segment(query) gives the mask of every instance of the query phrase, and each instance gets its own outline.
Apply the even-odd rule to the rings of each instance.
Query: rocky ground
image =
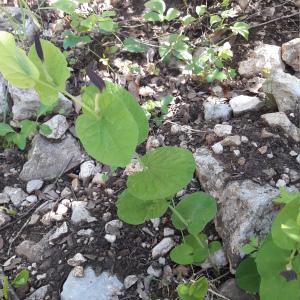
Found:
[[[183,73],[180,63],[175,61],[170,68],[160,63],[161,74],[151,76],[145,69],[148,57],[121,52],[111,60],[111,68],[99,67],[99,74],[123,85],[136,95],[141,105],[150,99],[160,100],[162,96],[171,95],[175,98],[161,127],[151,121],[151,133],[147,142],[139,149],[141,153],[162,145],[176,145],[192,150],[197,163],[195,178],[187,188],[176,195],[176,201],[190,191],[207,191],[218,200],[218,214],[215,222],[206,229],[209,239],[222,241],[224,247],[211,258],[219,268],[217,272],[208,263],[196,268],[178,265],[171,262],[167,254],[180,239],[181,234],[173,229],[168,215],[139,226],[131,226],[121,222],[116,215],[115,201],[125,187],[126,173],[121,169],[113,170],[88,157],[76,137],[73,123],[78,111],[63,95],[52,114],[37,119],[52,129],[51,135],[35,134],[25,151],[20,151],[2,142],[0,146],[0,206],[6,208],[0,211],[0,260],[3,272],[13,278],[22,268],[31,271],[28,285],[16,290],[16,299],[38,300],[43,299],[117,299],[172,300],[177,298],[176,287],[179,282],[191,279],[203,274],[210,279],[210,291],[206,299],[256,299],[243,293],[235,286],[233,273],[240,259],[240,249],[252,235],[265,236],[278,209],[271,202],[283,186],[291,190],[300,190],[300,51],[298,3],[293,1],[262,1],[234,1],[231,6],[244,14],[251,27],[249,42],[239,39],[231,42],[235,56],[231,64],[239,70],[236,80],[208,85]],[[11,123],[17,125],[20,120],[36,118],[40,102],[34,91],[18,89],[10,86],[0,78],[0,117],[7,115]],[[144,7],[142,1],[113,1],[121,22],[129,27],[122,34],[148,37],[155,44],[155,36],[161,29],[154,26],[151,30],[144,25],[139,26]],[[68,87],[73,94],[78,93],[85,80],[80,71],[89,60],[95,59],[95,55],[84,48],[74,50],[73,74]],[[61,45],[60,34],[53,29],[60,16],[53,14],[44,15],[44,30],[57,45]],[[201,26],[187,33],[197,46],[197,38],[205,32]],[[142,70],[137,74],[129,72],[126,61],[140,64]],[[10,24],[0,11],[0,30],[10,30]],[[29,42],[34,25],[28,19],[26,35]],[[184,8],[182,1],[173,1],[172,6]],[[18,8],[9,8],[12,14],[19,16]],[[156,48],[153,48],[152,60],[157,60]],[[109,6],[110,1],[98,5]],[[4,5],[14,5],[8,1]],[[264,76],[266,69],[270,75]],[[165,29],[172,32],[174,28]]]

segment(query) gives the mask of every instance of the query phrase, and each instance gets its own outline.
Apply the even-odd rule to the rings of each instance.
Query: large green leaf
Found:
[[[35,45],[31,46],[29,53],[29,57],[38,69],[40,73],[40,82],[36,84],[35,88],[38,93],[40,97],[41,102],[46,105],[50,105],[56,102],[58,98],[58,90],[65,90],[66,80],[70,77],[70,73],[65,56],[61,52],[59,49],[50,42],[45,40],[41,40],[41,45],[43,50],[44,58],[44,62],[41,61],[36,51]],[[52,90],[50,86],[54,86]]]
[[[128,191],[124,191],[119,198],[117,204],[118,212],[117,212],[120,219],[130,224],[136,225],[144,223],[147,220],[161,217],[165,213],[168,208],[169,204],[167,200],[162,199],[154,200],[142,200],[135,197],[131,195]]]
[[[275,219],[272,226],[272,238],[275,244],[279,247],[283,249],[291,250],[296,248],[297,244],[300,240],[299,235],[300,237],[300,227],[296,222],[299,212],[299,202],[297,199],[293,201],[285,205],[285,206],[279,213]]]
[[[187,150],[175,147],[162,147],[148,153],[140,159],[143,165],[143,171],[135,173],[128,178],[128,191],[133,195],[141,199],[147,200],[156,199],[163,199],[172,196],[179,191],[189,183],[193,177],[193,175],[195,168],[195,162],[192,153]]]
[[[145,7],[160,14],[162,14],[164,13],[166,9],[166,5],[164,1],[162,0],[150,0],[145,3]]]
[[[200,277],[196,282],[184,284],[179,284],[177,288],[177,291],[179,296],[181,300],[203,300],[208,290],[208,280],[204,277]]]
[[[245,290],[250,293],[255,294],[258,292],[260,284],[260,277],[258,273],[255,261],[255,259],[251,257],[247,257],[249,258],[244,259],[239,265],[236,271],[235,278],[236,276],[236,281],[239,287]]]
[[[172,222],[175,227],[180,230],[187,229],[190,233],[195,235],[202,231],[208,222],[209,222],[215,217],[217,210],[216,202],[214,198],[208,194],[203,192],[197,192],[187,196],[179,202],[179,203],[175,208],[178,213],[182,216],[187,223],[188,227],[183,223],[175,213],[172,214]]]
[[[17,47],[14,39],[13,35],[9,33],[4,31],[0,31],[0,71],[3,75],[6,80],[7,80],[13,85],[20,88],[31,88],[35,86],[36,79],[37,81],[40,75],[38,70],[35,66],[26,55],[26,53],[21,49]]]
[[[98,97],[98,104],[100,108],[103,101],[114,102],[112,101],[121,102],[124,106],[120,106],[120,110],[125,106],[130,114],[136,123],[138,131],[138,139],[137,144],[141,143],[147,138],[149,129],[148,121],[144,112],[133,95],[126,90],[120,86],[112,83],[108,81],[105,81],[106,88],[104,90]],[[82,97],[84,103],[93,111],[95,111],[95,98],[99,91],[96,87],[92,85],[86,88],[84,93]],[[83,112],[88,113],[84,108],[83,107]]]
[[[76,121],[76,132],[88,154],[105,164],[116,167],[125,167],[130,161],[135,151],[135,149],[138,143],[138,129],[136,123],[131,114],[120,99],[113,97],[110,98],[111,94],[106,94],[106,96],[102,96],[99,104],[100,112],[98,116],[96,115],[85,113],[78,117]]]

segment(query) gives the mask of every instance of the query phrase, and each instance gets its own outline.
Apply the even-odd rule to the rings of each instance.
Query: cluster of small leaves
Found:
[[[24,269],[25,270],[22,270],[18,273],[17,274],[12,283],[12,286],[17,289],[27,284],[27,283],[29,279],[29,271]],[[10,299],[9,294],[9,283],[8,276],[4,276],[3,279],[3,287],[1,291],[0,289],[0,295],[1,299],[8,300]]]
[[[251,253],[248,257],[240,263],[236,273],[236,279],[239,286],[250,293],[259,293],[260,299],[265,300],[273,299],[288,300],[298,300],[300,296],[300,257],[299,253],[300,245],[300,193],[296,192],[290,193],[281,188],[280,196],[273,201],[276,203],[285,205],[279,212],[272,225],[271,232],[261,246],[256,239],[253,239],[247,247],[242,250],[245,253]]]
[[[145,20],[149,22],[156,22],[171,21],[178,18],[180,15],[180,11],[174,8],[169,8],[166,12],[166,5],[164,1],[162,0],[150,0],[145,3],[145,7],[149,10],[144,16]]]
[[[87,15],[77,12],[76,10],[80,4],[87,3],[91,0],[58,0],[52,3],[52,7],[57,9],[63,12],[68,15],[71,19],[70,23],[72,30],[66,30],[63,32],[64,40],[63,45],[65,49],[75,47],[79,43],[87,44],[93,40],[87,35],[82,35],[82,33],[86,33],[91,31],[97,29],[102,33],[107,34],[116,32],[118,28],[118,24],[113,19],[117,14],[113,11],[105,11],[100,15],[94,14]]]
[[[152,117],[157,126],[160,126],[164,120],[168,113],[169,109],[169,105],[173,102],[174,98],[171,96],[166,96],[161,99],[162,100],[157,101],[149,100],[145,103],[142,106],[148,119],[148,120]]]
[[[177,290],[180,299],[185,300],[200,300],[204,299],[206,294],[208,290],[208,281],[206,277],[200,277],[199,279],[194,282],[185,284],[182,283],[178,285]]]
[[[13,144],[17,145],[20,150],[24,150],[26,146],[27,140],[28,138],[36,133],[38,129],[38,125],[36,122],[29,120],[24,120],[20,122],[20,127],[21,127],[19,131],[15,131],[11,126],[5,123],[0,123],[0,137],[4,137],[8,144]],[[51,132],[50,128],[46,125],[41,125],[39,129],[45,133],[45,134],[49,134]]]
[[[215,48],[208,48],[203,50],[203,53],[198,56],[194,55],[192,62],[188,64],[187,69],[201,78],[207,80],[207,82],[212,82],[216,80],[221,81],[230,78],[234,78],[236,75],[235,69],[227,68],[226,69],[225,62],[232,59],[233,55],[230,44],[227,41],[223,46]]]

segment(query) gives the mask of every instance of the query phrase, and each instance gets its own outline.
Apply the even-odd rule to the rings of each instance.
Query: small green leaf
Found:
[[[45,40],[41,40],[41,45],[43,50],[44,56],[44,62],[41,61],[37,53],[34,44],[30,49],[29,53],[29,57],[38,69],[40,73],[40,81],[36,84],[35,88],[38,93],[40,97],[41,102],[48,106],[54,103],[58,100],[58,90],[65,90],[66,80],[70,77],[70,73],[65,56],[61,53],[60,49],[55,46],[50,42]]]
[[[142,43],[138,40],[134,38],[129,38],[131,37],[127,38],[124,41],[123,49],[129,52],[136,53],[142,53],[146,52],[148,48],[147,45],[146,45]]]
[[[182,25],[183,24],[185,26],[187,26],[191,24],[196,20],[193,16],[189,15],[187,15],[181,18]]]
[[[170,255],[171,260],[176,263],[178,264],[187,265],[193,264],[194,260],[194,249],[189,245],[184,243],[175,247],[171,252]]]
[[[46,124],[42,124],[40,127],[40,130],[43,134],[44,135],[48,136],[49,135],[53,132],[52,131],[50,127]]]
[[[209,242],[208,249],[209,247],[209,252],[212,253],[219,251],[222,247],[221,243],[218,241],[214,241],[210,243]]]
[[[76,2],[69,0],[58,0],[51,4],[51,6],[68,14],[73,14],[77,6]]]
[[[162,0],[151,0],[149,1],[148,1],[143,5],[147,8],[153,11],[159,13],[157,14],[162,14],[164,13],[166,9],[166,5],[164,1]]]
[[[144,19],[149,22],[162,22],[164,18],[163,15],[161,15],[155,12],[149,12],[144,15]]]
[[[4,276],[3,279],[3,295],[5,300],[9,300],[9,285],[8,276]]]
[[[0,71],[3,75],[3,77],[13,85],[20,88],[31,88],[35,86],[36,82],[40,77],[39,71],[36,67],[26,55],[26,53],[21,49],[17,47],[14,39],[13,35],[9,33],[4,31],[0,31]]]
[[[63,32],[64,39],[63,44],[64,49],[72,48],[79,44],[79,43],[86,44],[90,43],[93,40],[88,36],[80,36],[73,33],[69,30],[67,30]]]
[[[196,12],[199,17],[203,16],[206,12],[207,10],[207,6],[205,5],[199,5],[201,6],[196,6]]]
[[[256,294],[258,292],[260,284],[260,277],[258,273],[255,261],[255,259],[251,257],[247,257],[249,258],[244,259],[239,265],[236,271],[235,278],[236,276],[236,281],[239,287],[243,289],[252,294]]]
[[[216,202],[214,198],[208,194],[203,192],[197,192],[183,198],[175,208],[176,211],[182,216],[186,223],[184,224],[180,219],[176,213],[172,213],[172,222],[175,227],[180,230],[187,229],[189,233],[195,235],[202,231],[208,222],[209,222],[215,217],[217,209]]]
[[[99,29],[104,33],[112,33],[116,32],[118,28],[118,24],[115,22],[110,18],[99,18],[98,21]]]
[[[14,132],[13,128],[9,125],[5,123],[0,123],[0,136],[3,136],[1,137],[8,135],[6,134],[10,133]]]
[[[249,34],[249,28],[250,28],[249,24],[248,24],[244,22],[237,22],[232,26],[229,28],[232,30],[233,34],[237,35],[239,34],[247,40],[248,40]]]
[[[142,224],[146,221],[155,218],[159,218],[165,213],[168,208],[169,202],[163,199],[153,200],[146,200],[139,199],[130,194],[126,189],[118,199],[117,204],[118,212],[118,217],[125,222],[135,225]]]
[[[200,277],[197,281],[193,283],[183,284],[179,284],[177,288],[177,291],[179,296],[181,300],[203,300],[205,297],[207,293],[208,289],[208,280],[204,277]]]
[[[172,196],[179,191],[191,181],[195,168],[195,162],[192,153],[187,150],[175,147],[162,147],[148,153],[140,159],[143,166],[143,171],[135,173],[128,178],[128,189],[129,193],[141,199],[147,200],[156,199],[163,199]]]
[[[166,14],[165,18],[167,21],[171,21],[179,17],[180,15],[180,11],[174,8],[169,8]]]
[[[12,284],[15,288],[18,288],[23,286],[28,283],[29,277],[29,271],[24,269],[25,270],[20,271],[16,276]]]
[[[220,16],[216,15],[212,15],[211,17],[210,15],[210,25],[212,26],[221,22],[222,20]]]

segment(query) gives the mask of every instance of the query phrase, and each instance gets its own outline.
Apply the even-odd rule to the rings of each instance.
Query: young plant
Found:
[[[169,105],[172,103],[174,98],[171,96],[166,96],[161,99],[162,100],[156,101],[150,100],[143,104],[142,107],[143,108],[148,119],[153,118],[157,126],[160,126],[169,112]]]
[[[236,74],[235,70],[226,67],[224,63],[232,59],[233,55],[230,44],[227,41],[223,46],[216,48],[208,48],[199,56],[194,56],[192,62],[187,66],[187,70],[191,71],[194,74],[198,76],[203,80],[207,80],[207,82],[212,82],[216,80],[221,81],[230,78],[235,78]]]
[[[182,255],[186,255],[185,263],[198,264],[206,258],[209,251],[209,247],[206,236],[200,233],[206,224],[214,217],[216,210],[216,204],[213,198],[201,192],[190,195],[184,199],[175,207],[169,203],[174,195],[187,185],[192,180],[195,169],[195,159],[190,151],[176,147],[162,147],[148,153],[141,157],[135,152],[138,145],[145,141],[148,135],[149,127],[147,119],[143,110],[139,105],[133,95],[121,87],[108,81],[104,81],[88,66],[87,74],[94,85],[86,87],[80,99],[73,96],[65,90],[66,81],[70,75],[65,56],[50,42],[36,38],[35,43],[30,49],[28,55],[16,45],[13,35],[6,32],[0,31],[0,56],[6,58],[0,61],[0,70],[6,80],[20,88],[34,88],[39,95],[41,102],[48,107],[56,101],[59,92],[81,105],[82,113],[76,120],[76,133],[88,154],[95,159],[113,167],[126,167],[134,156],[138,158],[141,170],[128,177],[127,188],[120,196],[117,202],[118,215],[122,220],[131,224],[141,224],[147,220],[162,216],[170,208],[173,213],[172,220],[176,228],[187,231],[189,235],[184,238],[184,242],[181,246]]]
[[[192,283],[183,284],[179,284],[177,288],[178,296],[179,294],[180,299],[185,300],[203,300],[208,290],[208,282],[207,278],[203,277],[200,277],[199,279]]]
[[[145,3],[145,7],[149,9],[150,11],[145,14],[144,17],[146,21],[151,22],[156,22],[171,21],[179,17],[181,12],[174,8],[169,8],[166,12],[166,5],[164,1],[162,0],[150,0]]]
[[[274,200],[274,202],[285,206],[279,212],[272,225],[271,232],[261,246],[256,243],[251,255],[241,262],[236,273],[236,280],[239,286],[248,292],[254,294],[258,292],[261,300],[277,299],[284,300],[299,300],[300,294],[300,257],[299,253],[300,247],[300,192],[289,193],[285,190],[281,188],[281,193],[279,197]]]

